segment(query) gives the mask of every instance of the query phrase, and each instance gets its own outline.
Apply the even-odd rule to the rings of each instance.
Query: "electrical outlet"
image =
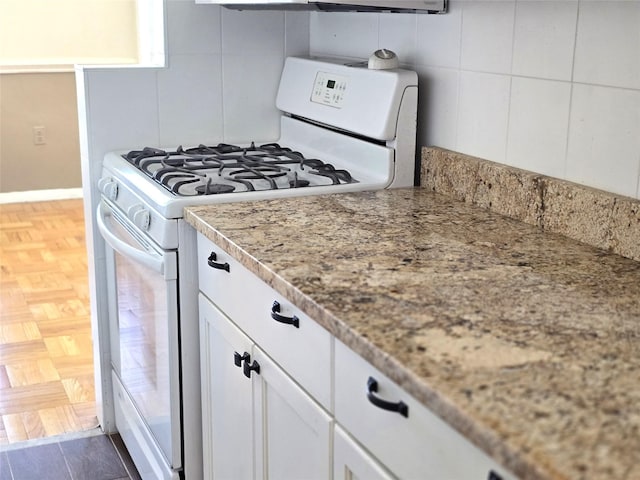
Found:
[[[34,126],[32,130],[33,134],[33,144],[36,145],[42,145],[46,144],[45,135],[45,127],[43,126]]]

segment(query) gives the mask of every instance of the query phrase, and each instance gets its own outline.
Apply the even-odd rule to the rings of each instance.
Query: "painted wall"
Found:
[[[54,2],[43,0],[0,0],[0,193],[80,187],[81,181],[74,63],[135,63],[138,59],[138,52],[136,0],[62,0]],[[44,126],[44,144],[35,145],[33,139],[34,126]]]
[[[77,188],[81,185],[75,81],[73,73],[29,73],[0,75],[0,192],[14,192],[58,188]],[[36,146],[33,141],[33,126],[44,126],[45,144]]]
[[[29,68],[39,65],[72,65],[76,63],[135,63],[137,56],[136,0],[58,0],[54,2],[47,0],[0,0],[0,64],[5,70],[7,66],[21,66]]]
[[[439,146],[628,196],[640,198],[640,0],[556,0],[552,1],[530,0],[449,0],[449,14],[437,16],[404,14],[312,13],[310,24],[310,49],[313,54],[328,54],[366,58],[374,49],[384,47],[396,51],[405,65],[418,71],[420,79],[419,129],[418,144]]]

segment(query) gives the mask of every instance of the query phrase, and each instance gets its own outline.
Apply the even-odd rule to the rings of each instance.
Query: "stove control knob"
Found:
[[[116,181],[111,177],[106,177],[108,178],[103,178],[99,180],[98,185],[99,190],[110,200],[115,201],[118,195],[118,185]]]
[[[151,218],[148,210],[142,210],[137,212],[134,216],[134,224],[146,232],[150,226],[150,222]]]
[[[130,207],[127,212],[128,216],[133,222],[136,226],[145,231],[149,229],[151,219],[149,210],[145,208],[142,204],[137,204]]]

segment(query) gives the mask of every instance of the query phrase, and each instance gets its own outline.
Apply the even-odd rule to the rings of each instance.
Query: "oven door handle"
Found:
[[[164,261],[162,255],[152,250],[139,250],[123,241],[110,231],[105,222],[105,216],[108,215],[103,204],[101,203],[98,205],[96,218],[98,227],[105,241],[116,251],[124,256],[129,258],[147,267],[160,274],[164,275]]]

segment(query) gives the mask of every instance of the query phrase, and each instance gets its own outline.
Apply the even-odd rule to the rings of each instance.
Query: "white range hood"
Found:
[[[229,8],[242,10],[247,9],[300,10],[339,11],[378,11],[432,13],[446,13],[447,0],[196,0],[196,3],[209,4],[218,4]]]

